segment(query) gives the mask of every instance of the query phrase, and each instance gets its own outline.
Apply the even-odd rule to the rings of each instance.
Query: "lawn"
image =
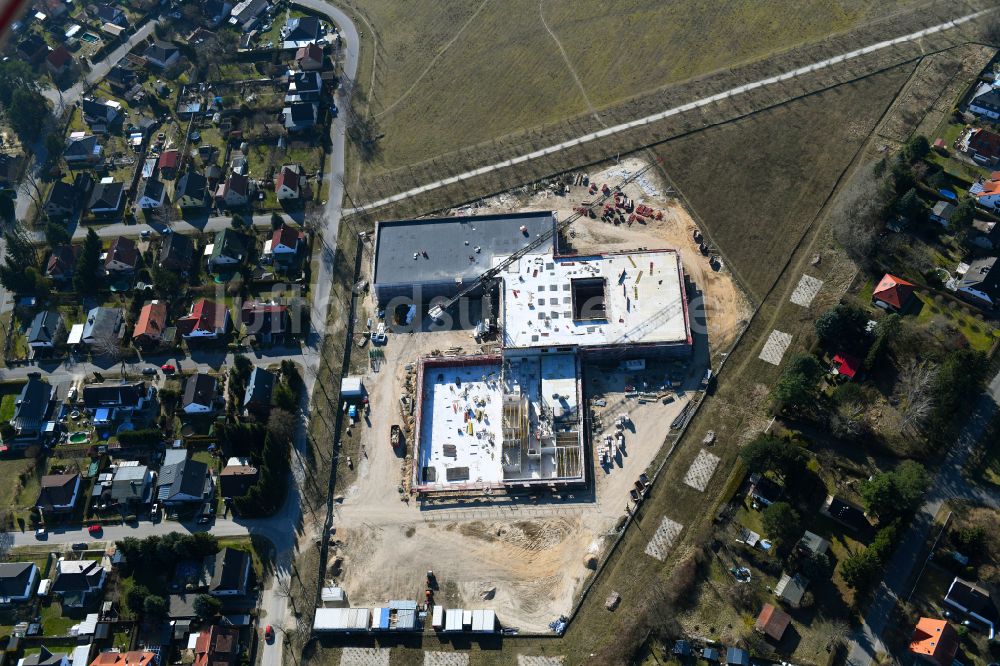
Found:
[[[4,394],[0,403],[0,421],[5,422],[10,421],[15,414],[17,394]]]
[[[61,605],[56,601],[51,601],[40,606],[40,612],[44,635],[49,636],[65,636],[69,634],[69,629],[80,620],[64,616],[62,612]]]
[[[918,292],[915,296],[921,301],[917,317],[918,324],[930,330],[939,330],[934,324],[942,322],[961,333],[967,340],[971,348],[981,351],[989,351],[1000,333],[988,322],[972,314],[961,305],[949,299],[938,303],[926,294]]]

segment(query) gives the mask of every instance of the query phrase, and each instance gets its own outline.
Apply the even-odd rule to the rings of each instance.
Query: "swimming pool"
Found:
[[[99,37],[89,32],[84,34],[80,38],[81,40],[90,43],[96,43],[99,41]]]

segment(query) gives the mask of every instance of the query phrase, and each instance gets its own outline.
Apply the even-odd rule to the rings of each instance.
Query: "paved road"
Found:
[[[638,119],[616,125],[492,165],[486,166],[405,191],[364,205],[364,209],[371,210],[446,186],[536,159],[593,141],[661,121],[667,118],[702,107],[764,87],[792,79],[881,50],[897,45],[918,40],[930,35],[948,30],[977,18],[993,9],[988,9],[966,15],[907,35],[884,41],[770,77],[736,87],[726,91]],[[360,207],[347,211],[351,213],[360,211]]]
[[[1000,372],[990,383],[987,391],[978,399],[974,412],[935,475],[924,502],[906,531],[886,568],[886,573],[877,590],[861,626],[852,637],[849,646],[848,663],[852,666],[869,666],[877,654],[885,654],[887,650],[881,638],[898,599],[907,597],[910,591],[912,577],[921,562],[922,549],[933,527],[934,518],[947,500],[956,499],[979,502],[1000,508],[1000,498],[995,491],[970,485],[963,472],[968,455],[983,436],[1000,403]]]
[[[219,231],[230,227],[232,218],[223,216],[214,216],[172,221],[169,228],[172,233],[194,234]],[[122,222],[93,227],[100,238],[113,238],[118,236],[139,237],[142,232],[162,233],[169,227],[159,223],[146,224],[148,223],[129,224]],[[253,216],[252,221],[254,226],[258,228],[270,227],[271,221],[271,214]],[[73,239],[81,242],[86,236],[90,227],[79,225],[73,231]],[[282,214],[286,222],[301,223],[301,217]]]

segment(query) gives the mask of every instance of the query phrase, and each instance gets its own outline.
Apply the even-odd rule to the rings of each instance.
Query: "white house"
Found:
[[[34,593],[39,579],[39,568],[32,562],[5,562],[0,564],[0,607],[29,601]]]
[[[1000,119],[1000,90],[997,89],[987,84],[982,84],[974,94],[973,99],[969,102],[968,110],[975,115],[993,120]]]
[[[224,335],[229,331],[230,319],[229,311],[224,303],[220,304],[206,299],[200,299],[193,304],[190,314],[176,320],[176,326],[179,332],[187,339],[213,339]]]
[[[279,201],[298,199],[301,192],[301,180],[300,167],[297,165],[285,165],[282,168],[276,180],[275,187],[276,197]]]
[[[163,205],[165,200],[166,190],[162,182],[155,178],[149,178],[144,181],[140,188],[140,192],[136,198],[137,203],[140,208],[145,210],[158,209]]]
[[[217,380],[213,376],[203,373],[197,373],[186,380],[182,401],[182,410],[188,414],[206,414],[215,411],[215,401],[218,393],[217,386]]]
[[[87,598],[101,593],[106,583],[107,572],[97,561],[88,559],[78,560],[70,560],[60,559],[57,563],[55,580],[50,589],[52,593],[60,597],[64,606],[71,605],[75,607],[81,607],[87,604]]]
[[[146,50],[143,55],[148,62],[161,68],[166,69],[177,63],[180,58],[180,50],[174,45],[168,42],[164,42],[156,39]]]
[[[300,240],[298,231],[283,224],[282,227],[273,232],[270,245],[270,250],[272,254],[279,256],[293,256],[298,252]]]

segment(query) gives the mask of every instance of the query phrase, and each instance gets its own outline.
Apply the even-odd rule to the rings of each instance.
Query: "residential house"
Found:
[[[993,642],[995,631],[994,622],[997,615],[988,590],[974,583],[969,582],[956,577],[952,582],[943,600],[945,604],[983,625],[987,630],[989,640]]]
[[[295,72],[289,75],[287,92],[284,99],[285,103],[315,102],[319,100],[322,92],[322,80],[318,71],[304,71],[302,72]]]
[[[282,112],[284,121],[284,125],[287,130],[291,132],[297,132],[306,130],[313,127],[317,123],[318,109],[316,103],[297,102],[283,108]]]
[[[139,207],[144,210],[149,210],[158,209],[162,207],[166,199],[166,189],[163,183],[158,179],[154,177],[143,180],[136,195],[136,202]]]
[[[133,87],[136,81],[137,77],[136,73],[132,70],[117,63],[108,73],[104,79],[110,86],[113,93],[117,95],[122,95]]]
[[[893,275],[886,273],[875,287],[872,296],[872,305],[894,312],[899,312],[905,309],[912,297],[915,290],[915,285]]]
[[[27,441],[37,441],[43,433],[45,423],[51,413],[53,398],[53,390],[50,384],[32,376],[24,385],[15,400],[15,409],[13,417],[10,421],[16,439]]]
[[[981,179],[970,187],[969,194],[976,199],[976,203],[991,210],[996,210],[1000,205],[1000,172],[992,172],[987,179]]]
[[[246,464],[246,461],[235,458],[230,459],[219,475],[219,487],[220,495],[224,498],[229,499],[244,496],[259,478],[259,473],[256,467]]]
[[[265,412],[270,408],[272,395],[275,382],[275,375],[262,367],[255,366],[248,381],[243,401],[243,409],[254,412]]]
[[[304,16],[289,19],[280,32],[282,39],[281,48],[286,49],[296,49],[317,42],[321,36],[321,25],[319,19],[313,16]]]
[[[870,528],[871,525],[864,513],[862,509],[847,501],[828,494],[820,510],[820,513],[851,529],[859,531]]]
[[[793,607],[799,606],[805,593],[809,583],[808,579],[798,574],[790,575],[784,572],[774,589],[774,593],[777,598],[783,600]]]
[[[1000,120],[1000,90],[984,84],[978,88],[968,106],[968,110],[975,115],[993,120]]]
[[[314,71],[323,69],[324,65],[324,53],[322,48],[314,43],[310,43],[300,47],[297,51],[295,57],[295,61],[298,68],[303,71]]]
[[[117,102],[95,99],[84,99],[81,104],[84,121],[94,133],[107,134],[112,126],[121,119],[121,105]]]
[[[228,268],[233,268],[243,263],[248,257],[247,238],[232,229],[227,228],[216,233],[213,243],[206,247],[205,254],[209,256],[207,263],[210,270],[218,270]]]
[[[957,633],[945,620],[921,617],[918,621],[910,641],[909,650],[920,659],[936,666],[952,666],[959,646],[959,641]]]
[[[17,666],[70,666],[70,659],[66,653],[54,653],[44,646],[41,646],[39,652],[27,654],[17,662]]]
[[[1000,283],[1000,269],[994,270],[997,259],[996,257],[987,257],[971,261],[965,273],[958,282],[957,289],[957,294],[964,299],[980,307],[991,308],[995,307],[998,296],[997,288]]]
[[[179,152],[175,149],[165,150],[160,156],[158,162],[158,167],[162,178],[170,180],[175,179],[179,163]]]
[[[79,167],[97,164],[101,159],[103,148],[98,142],[97,137],[78,132],[72,134],[67,141],[67,145],[62,157],[70,167]]]
[[[249,203],[251,194],[251,180],[245,175],[232,173],[224,183],[220,183],[216,192],[216,202],[229,208],[246,206]]]
[[[79,495],[81,483],[80,473],[73,474],[65,473],[61,474],[45,475],[41,477],[39,494],[35,505],[44,516],[63,515],[72,512],[76,505]]]
[[[64,342],[66,331],[62,317],[58,311],[40,311],[33,319],[27,334],[27,343],[33,350],[52,349]]]
[[[67,243],[59,246],[54,249],[47,260],[45,272],[45,276],[58,283],[67,283],[71,281],[74,275],[77,255],[79,251],[78,247]]]
[[[187,377],[182,397],[182,410],[187,414],[206,414],[215,411],[215,405],[218,394],[218,385],[215,377],[205,373],[198,373]]]
[[[948,227],[957,207],[953,204],[943,200],[937,202],[933,207],[928,216],[930,220],[938,223],[947,228]]]
[[[176,64],[180,58],[180,51],[177,46],[169,42],[162,41],[157,39],[144,51],[143,56],[147,62],[162,69],[166,69]]]
[[[179,180],[175,192],[175,197],[179,205],[183,208],[189,208],[204,207],[207,203],[207,181],[204,175],[198,173],[192,170],[188,170]]]
[[[32,562],[0,562],[0,606],[8,606],[27,602],[32,598],[39,580],[39,568]]]
[[[86,385],[83,389],[83,408],[91,415],[95,425],[109,425],[121,416],[131,415],[141,411],[151,404],[155,396],[155,389],[141,381],[133,383],[107,383]]]
[[[284,165],[280,171],[275,182],[275,187],[276,197],[279,201],[294,200],[299,198],[301,194],[303,177],[301,172],[302,170],[299,165]]]
[[[211,572],[211,581],[209,585],[209,594],[218,597],[245,595],[248,590],[251,566],[251,558],[248,552],[227,547],[221,549],[217,554],[208,556],[207,566]]]
[[[269,6],[268,0],[243,0],[232,8],[230,15],[229,22],[234,27],[242,32],[247,33],[255,29],[260,21],[262,16]]]
[[[274,336],[282,336],[290,331],[290,320],[287,305],[250,300],[246,300],[241,307],[241,322],[246,335],[253,335],[264,342],[271,342]]]
[[[112,181],[108,182],[103,181],[95,185],[88,203],[88,212],[95,217],[111,217],[119,215],[122,211],[124,200],[124,183]]]
[[[46,56],[46,66],[49,72],[52,76],[57,78],[63,76],[72,68],[74,59],[65,46],[60,45]]]
[[[48,45],[42,37],[35,33],[30,33],[17,43],[16,50],[28,63],[34,67],[40,63],[47,55],[49,51]]]
[[[239,639],[239,631],[232,626],[212,625],[202,630],[195,642],[193,666],[235,666],[239,659],[240,652]]]
[[[299,244],[301,240],[301,235],[299,231],[283,224],[280,229],[277,229],[271,236],[270,249],[275,258],[288,258],[293,257],[299,252]]]
[[[0,153],[0,191],[5,190],[14,190],[19,186],[21,169],[21,165],[24,160],[23,156]]]
[[[750,654],[745,650],[740,648],[730,647],[726,649],[726,666],[750,666]]]
[[[784,488],[768,476],[755,472],[750,475],[750,485],[747,493],[753,504],[765,507],[781,499],[784,493]]]
[[[169,234],[161,246],[159,258],[159,267],[169,270],[181,272],[187,271],[190,267],[194,251],[193,243],[189,237],[181,234]]]
[[[202,14],[206,25],[212,28],[218,27],[229,15],[233,7],[232,3],[227,0],[205,0],[201,5]]]
[[[50,190],[44,206],[45,214],[52,218],[66,218],[73,214],[80,200],[80,193],[75,184],[63,181],[56,181]]]
[[[96,307],[89,311],[83,330],[81,341],[88,346],[98,342],[105,343],[114,339],[120,339],[123,327],[123,314],[121,308]]]
[[[828,553],[830,545],[829,541],[812,532],[807,530],[798,542],[797,546],[800,551],[811,553],[817,555],[823,555]]]
[[[107,571],[101,566],[99,562],[91,559],[71,560],[60,559],[56,566],[56,577],[49,591],[61,598],[63,607],[85,607],[90,600],[97,598],[102,594],[107,578]]]
[[[985,166],[996,166],[1000,158],[1000,134],[984,129],[975,129],[970,131],[965,148],[967,154],[976,162]]]
[[[214,489],[212,478],[208,467],[205,463],[186,457],[183,461],[162,467],[157,482],[157,498],[167,506],[174,507],[186,504],[199,503],[211,499]]]
[[[791,621],[790,615],[774,605],[769,603],[765,603],[756,620],[755,625],[755,630],[776,642],[780,642]]]
[[[135,461],[129,461],[125,463],[119,463],[113,474],[108,496],[112,504],[119,506],[128,511],[133,511],[152,502],[154,488],[153,481],[153,475],[147,466],[139,464]]]
[[[215,339],[227,334],[230,324],[230,315],[225,303],[220,304],[203,298],[194,303],[189,314],[176,320],[177,330],[187,339]]]
[[[127,652],[111,651],[101,652],[88,666],[156,666],[159,658],[156,652],[136,650]]]
[[[164,340],[164,334],[167,329],[168,306],[166,302],[154,300],[145,304],[140,311],[138,319],[133,332],[133,343],[137,346],[148,349],[158,347]]]
[[[832,371],[835,375],[851,380],[854,379],[856,375],[862,368],[862,359],[852,354],[845,352],[839,352],[832,357],[833,364]]]
[[[128,27],[128,22],[127,17],[122,9],[112,4],[101,3],[96,6],[97,14],[97,18],[103,23],[108,23],[122,27]]]
[[[140,252],[135,241],[120,235],[111,244],[105,256],[104,263],[105,270],[110,273],[130,273],[134,271],[138,265],[140,257]]]
[[[974,231],[970,242],[979,247],[987,250],[991,250],[1000,247],[1000,226],[995,221],[976,218],[972,222],[972,226]]]

